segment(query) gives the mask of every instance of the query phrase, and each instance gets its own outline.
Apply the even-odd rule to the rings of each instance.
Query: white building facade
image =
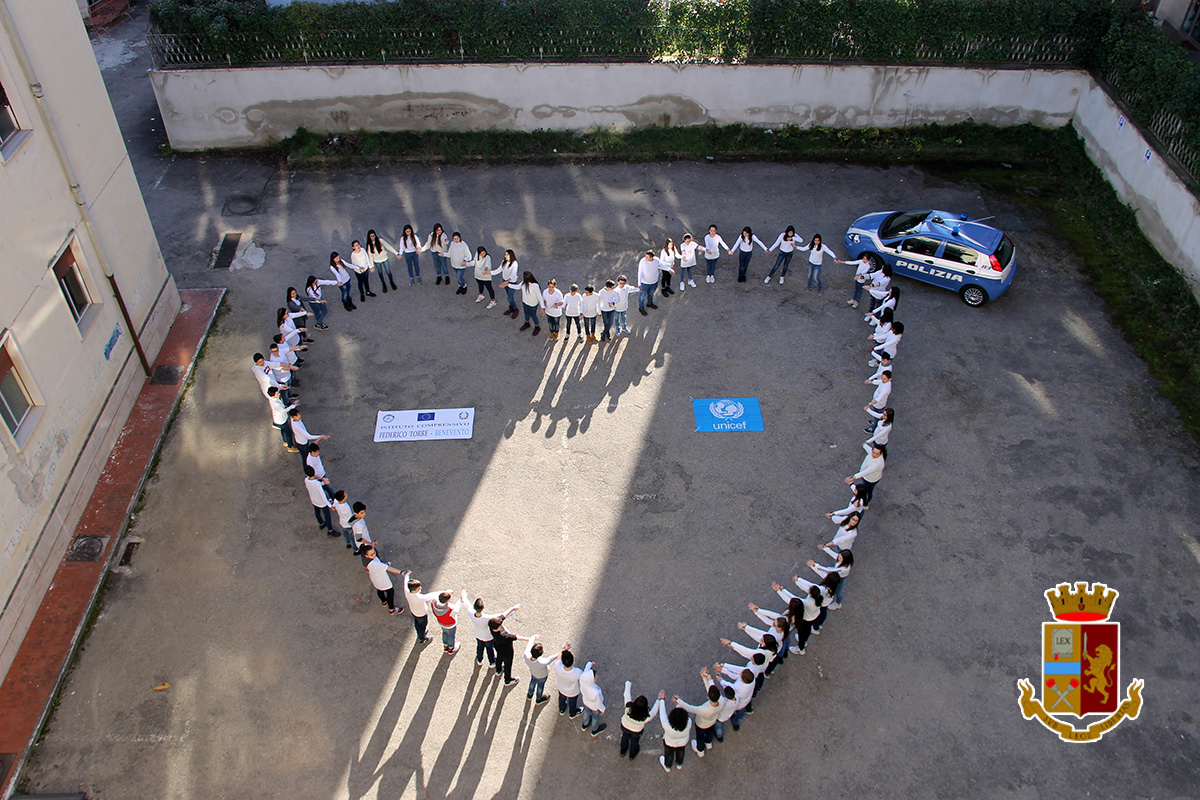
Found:
[[[134,173],[75,0],[0,0],[0,319],[0,545],[0,676],[7,672],[147,374],[136,344],[152,364],[180,305],[178,292],[166,269]]]

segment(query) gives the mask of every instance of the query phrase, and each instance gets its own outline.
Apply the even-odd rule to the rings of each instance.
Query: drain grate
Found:
[[[231,232],[224,235],[212,265],[212,269],[219,269],[228,270],[234,260],[242,233],[238,232]]]
[[[166,386],[179,384],[186,369],[181,366],[161,365],[154,367],[149,380],[149,385],[161,385]]]
[[[66,558],[67,562],[76,562],[95,563],[100,561],[104,553],[108,541],[110,537],[106,535],[82,535],[74,538],[71,542]]]

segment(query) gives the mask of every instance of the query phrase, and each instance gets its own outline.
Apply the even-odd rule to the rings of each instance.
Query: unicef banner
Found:
[[[693,406],[697,432],[742,431],[764,431],[763,420],[758,400],[754,398],[725,398],[721,399],[693,399]]]
[[[475,408],[456,408],[452,409],[378,411],[374,437],[375,442],[394,441],[472,439]]]

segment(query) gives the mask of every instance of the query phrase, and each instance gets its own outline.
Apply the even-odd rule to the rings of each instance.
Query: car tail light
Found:
[[[989,259],[992,269],[996,271],[1003,271],[1003,268],[998,260],[995,255],[989,255]]]

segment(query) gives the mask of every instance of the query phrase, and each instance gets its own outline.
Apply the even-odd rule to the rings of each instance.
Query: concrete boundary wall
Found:
[[[967,121],[996,125],[1029,123],[1056,128],[1074,123],[1090,154],[1124,201],[1135,208],[1144,232],[1164,257],[1176,265],[1200,294],[1200,205],[1179,177],[1152,149],[1104,90],[1086,72],[1064,69],[1009,69],[852,65],[494,64],[433,65],[307,66],[151,71],[150,75],[171,145],[180,151],[263,146],[293,134],[300,126],[319,133],[368,131],[584,129],[741,123],[759,126],[893,127]]]

